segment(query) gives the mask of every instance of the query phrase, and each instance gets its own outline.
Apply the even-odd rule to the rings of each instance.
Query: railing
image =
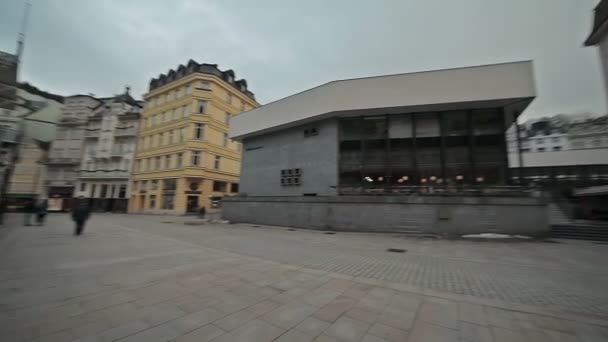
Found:
[[[50,164],[78,164],[80,163],[80,159],[78,158],[61,157],[59,157],[61,158],[49,158],[49,159],[47,163]]]
[[[351,187],[341,186],[337,188],[339,195],[357,195],[380,196],[408,196],[412,195],[435,196],[448,196],[499,197],[543,197],[545,193],[539,188],[535,187],[513,186],[488,186],[448,185],[442,186],[438,185],[428,186],[391,186],[393,185],[379,186],[359,187]]]
[[[123,170],[109,170],[111,171],[97,170],[93,171],[81,170],[79,173],[79,178],[129,178],[129,171]]]
[[[98,138],[99,136],[100,130],[85,130],[85,132],[84,136],[87,138]]]
[[[17,143],[18,139],[19,132],[17,130],[6,127],[0,127],[0,142],[5,143]]]
[[[132,136],[136,135],[136,132],[135,127],[130,127],[126,128],[116,128],[114,131],[114,136]]]

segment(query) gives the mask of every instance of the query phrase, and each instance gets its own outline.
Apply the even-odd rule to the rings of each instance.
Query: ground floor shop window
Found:
[[[174,208],[174,195],[172,194],[170,195],[163,195],[162,198],[162,209],[169,210],[173,210]]]

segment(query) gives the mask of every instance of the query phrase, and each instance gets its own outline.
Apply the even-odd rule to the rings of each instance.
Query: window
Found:
[[[213,191],[218,192],[226,192],[227,190],[227,183],[222,181],[214,181],[213,184]]]
[[[228,137],[228,133],[223,133],[223,147],[227,148],[228,146],[228,141],[229,141]]]
[[[179,129],[179,141],[182,142],[186,139],[186,129],[187,128],[183,127]]]
[[[552,142],[559,142],[560,140],[560,138],[558,137],[553,137],[552,140]]]
[[[96,184],[92,184],[91,187],[91,192],[90,197],[92,198],[96,196]]]
[[[151,209],[156,209],[156,195],[150,195],[149,198],[149,204],[148,208]]]
[[[188,105],[184,105],[182,108],[182,116],[185,117],[189,116],[188,107]]]
[[[562,147],[560,146],[554,146],[553,149],[553,151],[561,151],[562,149]]]
[[[140,171],[147,171],[148,169],[148,159],[143,159],[142,162],[142,170]]]
[[[200,140],[204,139],[204,126],[206,126],[202,123],[196,123],[195,126],[195,139],[199,139]]]
[[[281,186],[296,186],[300,185],[301,171],[301,169],[297,168],[295,169],[285,169],[281,170],[281,176],[280,183],[281,181]]]
[[[159,156],[155,158],[155,170],[160,170],[161,168],[161,157]]]
[[[101,187],[100,194],[100,198],[106,198],[108,189],[108,185],[106,184],[102,184]]]
[[[229,104],[232,104],[232,100],[233,96],[229,91],[227,94],[226,102]]]
[[[241,101],[241,105],[240,108],[241,112],[245,111],[245,103],[242,99]]]
[[[536,142],[537,145],[543,144],[544,143],[544,139],[537,139]]]
[[[237,183],[232,183],[231,186],[231,191],[229,192],[234,193],[238,193],[239,191],[239,184]]]
[[[139,183],[137,181],[133,181],[132,186],[132,190],[135,191],[139,190],[138,185],[139,187]]]
[[[596,147],[600,147],[602,146],[602,142],[601,139],[594,139],[593,142],[593,146]]]
[[[86,188],[87,184],[85,183],[81,183],[80,186],[80,190],[81,192],[86,191]]]
[[[308,128],[304,130],[304,137],[318,136],[318,129],[315,127],[311,127],[313,128]]]
[[[175,120],[179,119],[180,112],[176,107],[172,112],[173,120]]]
[[[211,88],[210,83],[206,81],[202,81],[200,84],[200,88],[206,90],[211,90]]]
[[[191,85],[186,85],[185,88],[185,92],[187,95],[191,94],[192,90],[190,86]]]
[[[119,190],[118,198],[126,198],[126,193],[127,187],[125,184],[121,184]]]
[[[205,114],[207,111],[207,103],[209,102],[202,100],[198,100],[197,105],[197,113],[200,114]]]
[[[177,92],[177,97],[179,98],[183,96],[183,88],[180,87]]]
[[[156,180],[152,180],[150,183],[150,190],[157,190],[158,188],[158,181]]]
[[[170,161],[170,155],[165,155],[164,158],[164,168],[167,169],[171,168]]]
[[[140,191],[144,191],[147,190],[147,181],[143,180],[142,182],[141,180],[141,184]]]
[[[165,179],[163,182],[163,190],[176,190],[177,188],[177,180],[175,179]]]
[[[227,125],[229,125],[230,117],[230,113],[226,112],[225,115],[224,119],[224,123]]]
[[[173,130],[171,130],[167,132],[168,136],[168,138],[167,143],[170,144],[174,143],[174,134]]]
[[[176,168],[181,168],[182,166],[182,159],[183,155],[182,153],[178,153],[176,156],[176,163],[175,161]]]
[[[214,163],[214,169],[218,170],[220,169],[220,165],[221,157],[219,156],[215,156]]]
[[[172,112],[168,111],[164,113],[164,122],[169,122],[171,119],[171,113]]]
[[[201,151],[191,151],[191,166],[200,166],[201,162]]]
[[[161,209],[168,210],[173,210],[174,208],[174,194],[163,194],[162,197]]]
[[[537,152],[545,152],[545,148],[543,147],[539,147],[538,149],[537,147]]]
[[[142,171],[141,167],[142,169],[142,164],[141,160],[136,160],[136,163],[134,168],[135,172],[140,172]]]

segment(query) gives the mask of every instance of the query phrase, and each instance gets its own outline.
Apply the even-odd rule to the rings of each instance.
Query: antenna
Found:
[[[18,36],[17,47],[17,54],[16,52],[18,66],[19,65],[22,57],[24,46],[25,36],[25,32],[26,30],[29,17],[29,13],[31,6],[31,4],[28,0],[25,4],[25,10],[21,25],[21,28]]]

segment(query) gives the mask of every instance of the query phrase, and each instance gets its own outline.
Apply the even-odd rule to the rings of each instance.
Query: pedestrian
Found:
[[[206,208],[203,206],[201,206],[199,210],[199,218],[203,218],[204,220],[206,213]]]
[[[27,200],[24,206],[24,225],[26,226],[30,226],[31,224],[31,217],[35,211],[36,198],[32,198],[34,199]]]
[[[37,220],[38,225],[40,226],[44,225],[44,221],[48,211],[48,200],[46,199],[40,199],[37,204],[36,208]]]
[[[82,195],[78,200],[72,211],[72,217],[75,223],[75,235],[81,235],[84,229],[84,226],[90,215],[90,208],[85,198]]]

